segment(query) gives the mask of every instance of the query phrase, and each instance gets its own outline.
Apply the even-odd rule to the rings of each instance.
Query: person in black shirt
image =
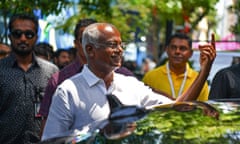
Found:
[[[224,68],[217,72],[212,82],[210,90],[209,99],[223,99],[236,98],[240,98],[240,64],[236,64],[231,66],[230,67]]]
[[[11,42],[12,53],[7,57],[0,61],[0,144],[26,144],[35,143],[39,142],[40,123],[41,119],[38,117],[37,113],[42,95],[44,94],[44,90],[51,75],[59,70],[55,65],[45,60],[36,57],[33,51],[33,48],[37,40],[38,21],[35,17],[28,15],[22,14],[12,16],[9,23],[9,38]]]

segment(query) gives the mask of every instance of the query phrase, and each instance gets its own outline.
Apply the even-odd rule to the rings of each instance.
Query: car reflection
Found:
[[[63,144],[61,143],[71,144],[75,143],[80,144],[90,143],[105,144],[154,144],[177,144],[175,143],[187,144],[236,144],[240,143],[240,99],[227,99],[223,100],[212,100],[205,103],[201,102],[189,102],[162,106],[160,105],[156,105],[150,108],[147,108],[147,112],[145,116],[133,121],[128,121],[134,119],[119,120],[113,119],[102,129],[97,130],[93,133],[83,134],[52,139],[47,141],[41,142],[41,144],[48,143]],[[129,113],[126,116],[121,118],[131,117],[133,115]],[[180,107],[184,105],[184,107]]]

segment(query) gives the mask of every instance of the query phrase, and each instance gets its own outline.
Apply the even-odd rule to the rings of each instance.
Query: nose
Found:
[[[26,35],[22,33],[19,39],[22,41],[28,40],[27,39]]]
[[[64,58],[66,63],[67,61],[67,63],[70,62],[70,57],[69,56],[65,56]]]
[[[180,47],[178,47],[175,49],[175,53],[180,53],[181,52]]]
[[[115,50],[119,52],[123,53],[124,49],[122,45],[120,44],[118,44],[116,49]]]
[[[120,44],[117,49],[118,51],[123,52],[124,49]]]
[[[114,55],[123,56],[123,51],[124,51],[121,45],[119,45],[114,49],[113,50]]]

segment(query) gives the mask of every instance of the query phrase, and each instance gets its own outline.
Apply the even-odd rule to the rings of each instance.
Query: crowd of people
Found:
[[[75,48],[63,49],[65,48],[60,48],[55,51],[54,50],[52,46],[48,43],[44,42],[40,42],[39,44],[38,42],[34,48],[34,51],[35,55],[46,60],[55,64],[60,69],[64,68],[66,66],[72,62],[76,57],[76,53]]]
[[[52,46],[47,43],[37,43],[38,35],[38,20],[33,16],[25,14],[16,14],[11,17],[8,25],[10,45],[3,45],[9,48],[4,48],[0,45],[0,85],[0,143],[9,144],[25,144],[34,143],[52,138],[82,133],[91,132],[104,126],[105,122],[108,118],[110,110],[106,95],[114,95],[125,105],[133,105],[144,107],[162,103],[166,103],[186,101],[204,101],[215,98],[237,98],[240,93],[238,88],[240,85],[238,79],[240,79],[239,70],[240,64],[219,71],[214,79],[210,90],[207,81],[206,81],[216,56],[216,51],[214,39],[209,43],[200,46],[200,72],[196,71],[189,66],[188,61],[192,55],[193,51],[191,47],[192,41],[190,37],[185,34],[179,33],[173,34],[166,46],[166,52],[169,58],[164,65],[156,66],[155,62],[148,59],[144,59],[143,76],[142,80],[137,76],[128,65],[123,63],[123,44],[119,30],[113,24],[98,22],[93,19],[80,19],[76,25],[74,32],[74,47],[68,50],[64,49],[53,50]]]

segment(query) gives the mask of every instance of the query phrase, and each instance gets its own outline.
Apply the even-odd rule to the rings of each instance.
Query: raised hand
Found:
[[[214,62],[216,55],[215,41],[214,34],[212,34],[212,38],[211,43],[206,44],[202,45],[199,45],[200,55],[200,63],[201,69],[197,77],[192,84],[188,90],[182,95],[175,100],[177,101],[189,101],[196,100],[198,97],[200,93],[202,88],[203,88],[205,81],[206,81],[212,66],[213,61]]]
[[[200,60],[201,70],[205,70],[210,71],[213,61],[214,62],[216,55],[215,39],[214,34],[212,34],[211,41],[212,42],[207,44],[201,45],[199,45],[200,55]]]

